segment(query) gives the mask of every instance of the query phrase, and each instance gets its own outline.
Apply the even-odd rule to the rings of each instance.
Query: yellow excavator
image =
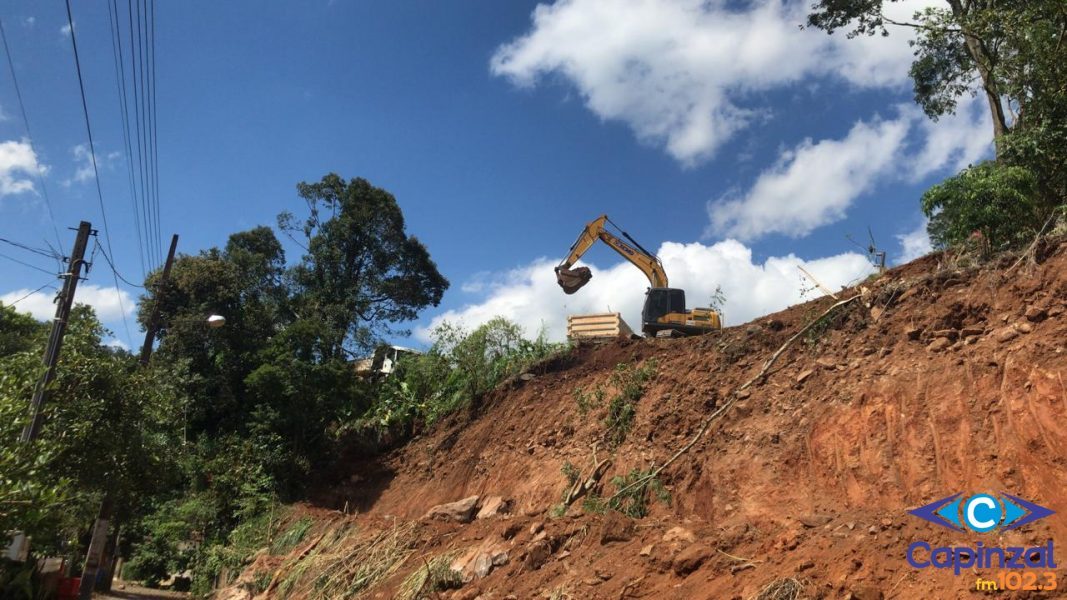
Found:
[[[642,312],[642,332],[649,337],[660,335],[704,335],[721,329],[721,320],[718,312],[710,308],[695,308],[691,311],[685,309],[685,291],[669,287],[668,279],[660,260],[609,219],[607,215],[602,215],[587,225],[572,246],[568,255],[555,269],[558,283],[566,294],[573,294],[592,278],[592,272],[586,267],[571,268],[598,239],[613,249],[642,271],[650,281],[651,286],[646,293],[646,298]],[[621,239],[606,229],[604,224],[612,224],[627,241]]]

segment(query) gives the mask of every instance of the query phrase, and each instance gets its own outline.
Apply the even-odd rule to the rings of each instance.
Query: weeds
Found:
[[[450,589],[456,589],[463,585],[462,574],[452,569],[451,564],[459,552],[450,552],[438,556],[427,562],[405,579],[398,590],[398,597],[404,600],[414,600],[424,593],[434,593]]]
[[[583,387],[576,387],[573,393],[577,406],[579,414],[584,417],[591,409],[599,408],[603,405],[605,394],[604,389],[598,385],[587,393]]]
[[[792,578],[787,578],[773,581],[759,591],[753,598],[753,600],[800,600],[804,587],[803,583],[796,579]]]
[[[650,495],[660,502],[669,506],[671,502],[671,496],[657,477],[651,477],[651,471],[642,471],[636,468],[624,476],[615,476],[611,481],[617,490],[626,490],[613,496],[607,507],[634,518],[641,518],[647,515]],[[638,485],[632,485],[639,481],[643,481]]]
[[[277,597],[285,599],[295,594],[300,597],[325,600],[346,599],[353,597],[384,579],[410,556],[415,538],[415,525],[410,523],[374,533],[362,534],[353,527],[342,526],[326,534],[313,545],[306,554],[291,560],[282,566]]]
[[[616,391],[609,402],[607,412],[604,421],[607,431],[608,441],[614,446],[620,445],[625,439],[631,429],[636,412],[636,404],[643,396],[647,383],[655,376],[657,365],[655,360],[649,360],[636,369],[625,363],[618,364],[614,370],[609,381]]]
[[[272,542],[270,546],[270,553],[276,556],[288,553],[302,541],[313,524],[313,520],[309,517],[305,516],[298,520]]]

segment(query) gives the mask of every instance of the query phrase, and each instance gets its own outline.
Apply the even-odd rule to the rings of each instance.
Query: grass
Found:
[[[658,478],[649,476],[652,471],[642,471],[636,468],[624,476],[615,476],[611,480],[616,489],[627,491],[612,497],[608,507],[633,518],[642,518],[648,514],[650,496],[662,503],[669,506],[671,502],[671,496]],[[640,485],[629,486],[638,481],[643,481]]]
[[[424,561],[423,565],[405,579],[398,590],[398,598],[405,600],[415,600],[420,594],[437,592],[461,587],[463,582],[461,573],[452,569],[451,565],[459,551],[454,551],[439,555],[428,561]]]
[[[751,600],[800,600],[804,587],[803,583],[796,579],[792,578],[786,578],[773,581],[759,591]]]
[[[286,554],[299,544],[303,540],[313,523],[313,520],[309,517],[305,516],[295,522],[284,532],[275,539],[270,546],[270,553],[276,556]]]
[[[415,540],[415,523],[409,523],[386,530],[364,533],[347,525],[343,525],[326,534],[305,555],[283,565],[281,570],[286,571],[281,578],[278,588],[278,597],[285,598],[295,595],[299,597],[320,600],[349,599],[370,588],[384,579],[410,556]]]

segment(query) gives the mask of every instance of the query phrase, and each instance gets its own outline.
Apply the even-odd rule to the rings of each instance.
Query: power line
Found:
[[[156,73],[155,15],[155,0],[150,0],[151,51],[149,64],[151,85],[150,90],[151,120],[150,125],[152,136],[152,159],[154,191],[157,240],[160,256],[163,256],[159,190],[158,149],[158,125]]]
[[[130,133],[125,63],[122,49],[121,26],[118,15],[118,8],[116,0],[109,0],[109,18],[112,36],[112,47],[116,73],[116,83],[118,87],[119,102],[123,128],[123,137],[127,158],[126,162],[129,179],[130,198],[135,220],[135,229],[143,278],[148,273],[139,206],[139,198],[137,194],[133,166],[132,147],[130,141]]]
[[[58,255],[53,251],[48,251],[41,249],[32,247],[22,243],[17,242],[4,238],[0,237],[0,243],[5,243],[10,245],[48,258],[60,259],[64,257]]]
[[[117,278],[132,287],[144,289],[144,285],[137,284],[132,282],[123,276],[117,270],[112,259],[99,243],[97,242],[94,248],[93,254],[95,255],[96,249],[99,249],[101,254]]]
[[[143,51],[140,0],[130,0],[127,4],[130,32],[131,76],[133,93],[135,120],[135,128],[137,139],[138,167],[139,182],[146,236],[145,241],[150,262],[154,264],[158,263],[159,256],[153,253],[153,219],[151,215],[152,202],[147,181],[145,131],[143,115],[144,110],[143,93],[144,84]],[[137,44],[134,46],[134,2],[137,2],[137,34]]]
[[[15,258],[5,254],[0,253],[0,257],[5,258],[19,264],[27,267],[33,269],[49,274],[54,274],[53,272],[48,270]]]
[[[38,155],[36,151],[29,123],[15,69],[11,52],[7,40],[2,19],[0,19],[0,35],[2,39],[9,70],[11,75],[28,141],[36,163]],[[65,253],[64,247],[60,238],[54,215],[53,209],[39,164],[35,168],[37,179],[41,186],[42,194],[46,205],[49,218],[59,247]]]
[[[6,306],[14,306],[33,295],[48,287],[55,289],[57,289],[50,281],[23,296]]]
[[[113,254],[101,186],[89,116],[86,99],[84,84],[77,47],[72,15],[70,0],[65,1],[71,39],[79,85],[81,100],[89,144],[90,155],[93,167],[99,204],[108,251]],[[117,273],[113,270],[116,291],[128,343],[132,343],[128,322],[119,290]]]

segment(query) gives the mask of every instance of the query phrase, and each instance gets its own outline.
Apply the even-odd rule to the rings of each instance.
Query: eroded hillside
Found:
[[[775,581],[796,580],[804,597],[905,598],[969,597],[982,570],[914,569],[904,560],[907,546],[920,538],[936,545],[973,545],[974,535],[955,534],[907,514],[907,510],[959,492],[1011,493],[1056,511],[1057,515],[985,540],[988,544],[1031,545],[1067,539],[1067,410],[1067,244],[1045,246],[1036,265],[1010,257],[978,269],[958,269],[936,254],[848,290],[703,338],[638,340],[582,347],[498,389],[473,408],[386,456],[346,460],[339,482],[294,513],[314,518],[312,527],[288,555],[260,554],[222,598],[348,597],[511,598],[751,598]],[[636,519],[601,509],[621,485],[612,479],[660,465],[687,448],[657,477],[670,501],[649,490],[647,516]],[[635,403],[632,423],[623,438],[612,425],[612,402],[638,372],[652,374]],[[588,493],[566,506],[561,500],[587,479],[602,464]],[[763,374],[757,377],[782,345],[812,322]],[[837,301],[855,297],[822,319],[815,319]],[[428,517],[432,507],[475,497],[466,504],[447,506]]]

